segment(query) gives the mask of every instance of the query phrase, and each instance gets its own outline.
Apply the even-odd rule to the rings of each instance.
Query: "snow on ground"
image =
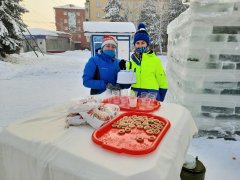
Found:
[[[83,51],[77,52],[67,52],[63,54],[51,55],[43,55],[40,54],[38,59],[33,52],[22,54],[19,57],[16,55],[11,56],[8,60],[15,63],[1,62],[0,60],[0,80],[1,84],[0,89],[0,100],[1,98],[0,109],[1,118],[0,121],[0,126],[4,127],[15,120],[30,114],[35,113],[53,105],[56,105],[67,101],[73,98],[79,98],[88,95],[88,90],[82,87],[82,82],[81,73],[86,61],[90,55],[90,51]],[[18,63],[15,62],[19,59]]]
[[[37,58],[33,52],[25,53],[18,55],[12,55],[8,58],[8,62],[0,61],[0,128],[4,128],[12,122],[23,117],[31,115],[52,106],[56,106],[70,100],[77,99],[88,96],[89,94],[89,89],[82,87],[82,72],[85,64],[91,54],[89,51],[69,51],[61,54],[54,54],[42,55],[38,53],[39,57]],[[221,138],[208,139],[207,137],[199,137],[193,139],[190,145],[188,153],[198,157],[205,165],[207,170],[205,180],[223,180],[227,179],[234,180],[238,180],[240,176],[240,138],[236,141],[227,141]],[[161,56],[161,58],[165,69],[167,60],[166,56]]]
[[[227,180],[225,179],[234,180],[239,180],[240,174],[239,169],[240,171],[240,139],[237,141],[227,141],[221,138],[222,139],[207,139],[206,137],[202,137],[200,138],[194,138],[192,141],[191,145],[190,145],[188,153],[194,156],[198,156],[199,160],[205,165],[206,169],[206,171],[205,180]]]

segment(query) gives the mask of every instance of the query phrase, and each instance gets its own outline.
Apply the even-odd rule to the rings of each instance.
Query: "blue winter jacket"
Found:
[[[116,59],[113,59],[109,56],[103,53],[100,54],[97,54],[97,55],[90,58],[85,66],[82,78],[83,78],[83,85],[86,87],[97,90],[96,94],[100,94],[106,90],[106,86],[109,82],[110,83],[115,86],[117,79],[117,74],[120,70],[119,63],[120,60],[115,58]],[[96,74],[97,66],[99,71],[98,74],[98,78],[94,77],[97,75]]]

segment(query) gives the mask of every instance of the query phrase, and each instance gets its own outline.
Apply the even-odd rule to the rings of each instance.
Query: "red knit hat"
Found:
[[[112,44],[116,46],[116,48],[118,43],[117,40],[114,36],[110,36],[104,35],[106,36],[103,36],[101,48],[102,48],[107,44]]]

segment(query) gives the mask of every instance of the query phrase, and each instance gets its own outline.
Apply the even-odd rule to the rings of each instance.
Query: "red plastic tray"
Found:
[[[150,104],[152,105],[147,106],[147,107],[141,103],[141,98],[138,98],[137,103],[137,107],[134,108],[130,107],[129,107],[128,103],[126,104],[121,104],[121,102],[119,99],[119,103],[115,103],[113,99],[115,98],[113,97],[109,98],[105,99],[104,98],[103,103],[108,103],[115,104],[119,106],[121,111],[128,111],[147,112],[145,113],[150,112],[152,112],[160,108],[161,105],[159,101],[155,100]]]
[[[119,153],[125,153],[135,155],[143,155],[149,153],[153,151],[157,148],[161,141],[170,127],[170,122],[166,119],[162,117],[151,114],[144,113],[140,112],[126,112],[116,117],[108,123],[104,125],[98,129],[93,132],[92,137],[93,142],[99,145],[108,150],[113,151]],[[133,118],[134,115],[143,118],[143,117],[148,119],[152,118],[156,119],[151,121],[157,124],[162,122],[162,128],[159,134],[150,134],[146,132],[147,130],[142,128],[136,127],[132,127],[130,132],[126,132],[123,134],[119,134],[120,127],[113,127],[113,123],[115,126],[117,121],[118,122],[123,118]],[[151,141],[149,136],[154,136],[155,140]],[[142,138],[142,142],[138,142],[139,138]],[[131,124],[134,120],[132,120],[128,119]],[[157,123],[154,121],[160,121]]]

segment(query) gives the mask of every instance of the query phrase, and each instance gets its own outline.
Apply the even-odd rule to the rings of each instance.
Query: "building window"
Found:
[[[67,12],[64,12],[64,15],[67,15]]]
[[[80,35],[79,33],[78,38],[81,38],[81,34]]]
[[[68,22],[67,19],[64,19],[64,23],[67,23]]]
[[[76,32],[77,28],[77,27],[76,12],[68,12],[68,20],[69,32],[72,33]]]
[[[99,18],[100,18],[100,13],[98,12],[96,12],[96,17]]]
[[[77,27],[77,30],[80,31],[81,31],[81,27]]]
[[[78,20],[77,19],[77,23],[80,23],[82,21]]]
[[[64,31],[65,29],[67,32],[68,28],[69,27],[64,27]]]
[[[78,15],[76,16],[80,16],[80,12],[75,13]]]
[[[98,0],[96,0],[96,7],[100,7],[100,1]]]

